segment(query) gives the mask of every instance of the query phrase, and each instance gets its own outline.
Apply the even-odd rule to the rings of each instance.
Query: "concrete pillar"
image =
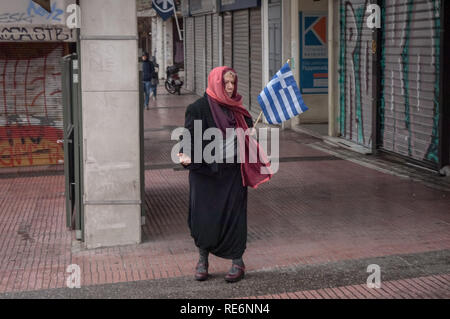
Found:
[[[292,69],[295,79],[298,85],[300,85],[300,65],[299,42],[299,4],[298,0],[292,0],[291,3],[291,10],[290,8],[291,16],[291,57],[293,58]],[[292,121],[291,125],[293,126],[298,125],[299,121],[299,115],[291,120]]]
[[[336,74],[335,52],[334,43],[334,29],[336,25],[334,21],[334,4],[333,0],[329,0],[328,3],[328,57],[329,55],[328,68],[329,75],[328,82],[328,115],[329,119],[328,128],[328,135],[332,137],[336,137],[336,120],[335,97],[334,93],[336,89],[335,87],[334,74]]]
[[[167,66],[170,66],[174,64],[173,61],[173,24],[174,22],[172,18],[170,18],[164,22],[165,26],[164,40],[165,42],[165,56],[164,54],[165,60],[164,75],[165,77],[165,71]]]
[[[139,147],[139,118],[137,30],[136,0],[99,0],[93,1],[81,0],[82,23],[81,32],[81,60],[83,139],[84,172],[83,176],[84,188],[83,200],[85,216],[85,241],[88,248],[92,248],[141,243],[141,219]]]
[[[298,0],[284,0],[281,2],[282,6],[282,64],[283,66],[288,59],[292,58],[291,31],[292,31],[291,26],[291,20],[296,17],[291,12],[291,2]],[[282,123],[282,129],[292,128],[292,124],[293,119],[287,121]]]
[[[173,65],[173,25],[172,18],[165,21],[159,17],[153,20],[156,20],[156,35],[155,39],[156,55],[156,60],[159,65],[159,78],[164,79],[166,75],[165,71],[167,66]]]
[[[263,55],[262,62],[262,71],[263,83],[266,84],[270,81],[269,68],[269,14],[268,9],[269,0],[262,0],[261,6],[262,24],[262,57]]]
[[[157,22],[158,18],[156,17],[152,17],[151,27],[152,37],[152,52],[149,52],[151,56],[155,56],[156,58],[157,50],[157,36],[158,38],[157,31]]]
[[[339,87],[339,74],[338,69],[339,65],[340,33],[340,17],[339,4],[329,0],[328,9],[328,16],[329,20],[328,31],[329,38],[328,42],[329,58],[329,99],[328,103],[329,111],[329,127],[328,134],[332,137],[337,137],[339,134],[338,120],[340,96]]]
[[[157,29],[156,46],[156,60],[159,65],[159,77],[163,79],[164,73],[164,24],[162,19],[158,17],[156,22],[157,26],[156,31]]]

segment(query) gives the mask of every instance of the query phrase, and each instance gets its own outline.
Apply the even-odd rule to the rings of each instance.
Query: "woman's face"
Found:
[[[225,91],[227,95],[231,98],[233,96],[235,85],[235,78],[232,74],[228,73],[224,76]]]

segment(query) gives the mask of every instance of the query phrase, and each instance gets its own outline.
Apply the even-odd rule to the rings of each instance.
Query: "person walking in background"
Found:
[[[153,71],[151,82],[151,91],[153,98],[153,100],[156,100],[157,96],[157,87],[159,83],[159,77],[158,73],[159,69],[159,65],[156,62],[156,57],[154,56],[153,55],[150,62],[153,64],[154,73]]]
[[[208,257],[210,253],[222,258],[232,260],[231,269],[224,279],[228,282],[236,282],[242,279],[245,273],[245,266],[243,258],[247,240],[247,202],[248,186],[256,188],[261,184],[268,181],[273,175],[261,174],[261,168],[270,165],[266,162],[259,160],[255,163],[249,163],[248,158],[250,143],[256,143],[258,150],[262,152],[255,140],[249,136],[244,136],[244,142],[238,142],[237,138],[233,141],[239,149],[240,159],[243,155],[246,160],[238,162],[238,151],[231,152],[232,156],[226,150],[223,162],[208,164],[203,160],[191,159],[190,154],[184,154],[182,149],[178,155],[180,163],[189,171],[189,178],[190,192],[188,222],[191,234],[199,251],[200,256],[195,272],[195,279],[202,282],[208,278]],[[252,117],[242,104],[242,96],[237,93],[238,78],[236,72],[228,67],[219,67],[212,70],[208,79],[208,87],[204,96],[192,104],[188,106],[185,116],[185,127],[194,137],[194,121],[202,121],[202,134],[197,136],[203,136],[205,131],[210,128],[219,128],[225,140],[227,128],[247,130],[253,127]],[[195,141],[191,140],[191,150],[194,150],[194,143],[202,142],[204,150],[206,146],[206,141]]]
[[[152,88],[152,80],[154,76],[155,70],[154,64],[149,59],[149,55],[146,51],[142,56],[143,73],[143,77],[142,79],[143,83],[145,100],[144,102],[144,106],[148,111],[149,109],[149,101]]]

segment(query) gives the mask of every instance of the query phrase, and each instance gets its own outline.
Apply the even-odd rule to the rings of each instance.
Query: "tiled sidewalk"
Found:
[[[420,183],[386,174],[334,157],[310,146],[320,141],[309,136],[284,130],[281,134],[280,154],[283,160],[279,171],[270,182],[258,189],[249,191],[248,221],[248,248],[244,257],[248,271],[268,270],[297,265],[312,265],[321,263],[450,249],[450,192],[430,188]],[[174,142],[169,139],[173,128],[183,125],[185,107],[197,98],[191,95],[176,96],[160,95],[145,114],[146,207],[148,212],[141,245],[90,250],[85,250],[65,226],[64,177],[60,175],[0,178],[0,293],[37,290],[65,287],[68,276],[67,265],[76,264],[80,266],[83,286],[96,285],[192,276],[197,259],[197,253],[187,227],[188,186],[187,171],[171,169],[170,151]],[[431,284],[435,278],[448,283],[448,274],[416,279],[418,285],[426,290],[410,290],[415,281],[386,282],[386,289],[398,287],[398,294],[392,293],[391,297],[434,295],[447,298],[449,292]],[[210,273],[227,273],[230,262],[212,256]],[[361,291],[360,297],[366,296],[360,285],[325,292],[353,296],[351,292]],[[298,296],[321,296],[321,291],[306,291]],[[381,289],[380,294],[389,293]]]
[[[240,299],[446,299],[450,298],[450,274],[442,275],[423,277],[385,282],[381,284],[380,288],[368,288],[367,285],[356,285],[305,291],[291,292],[261,296],[255,296]]]

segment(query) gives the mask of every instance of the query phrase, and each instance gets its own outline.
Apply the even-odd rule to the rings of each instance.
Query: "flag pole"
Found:
[[[181,31],[180,29],[178,20],[176,11],[175,6],[175,2],[176,1],[172,0],[174,14],[174,18],[176,22],[177,27],[180,40],[183,41],[182,34],[181,36]]]
[[[261,118],[263,114],[263,112],[262,110],[258,118],[254,124],[254,127],[257,125]]]

